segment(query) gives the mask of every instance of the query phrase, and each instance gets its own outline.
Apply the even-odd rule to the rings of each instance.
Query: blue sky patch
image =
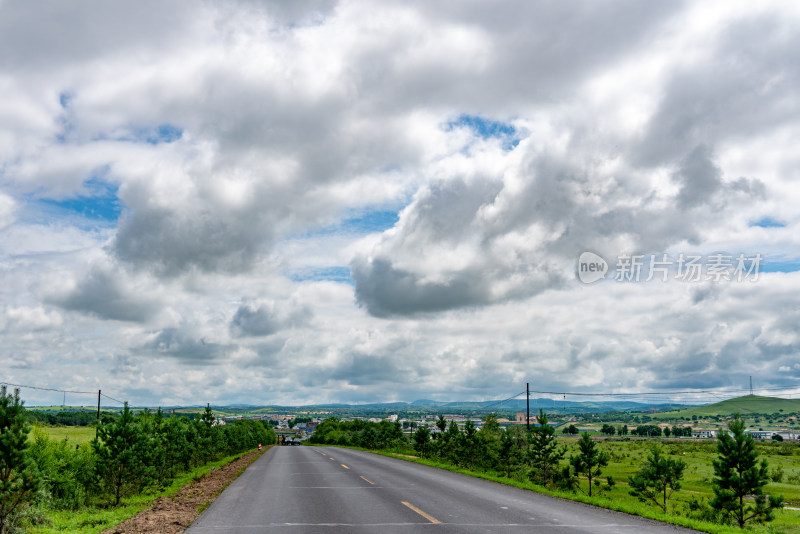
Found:
[[[152,145],[156,145],[166,143],[171,143],[179,140],[183,137],[184,130],[176,126],[166,123],[149,127],[131,127],[126,131],[126,135],[118,137],[110,137],[102,135],[96,139],[111,139],[117,141],[140,142],[145,142]]]
[[[504,140],[503,147],[506,150],[510,150],[518,145],[519,139],[514,136],[517,132],[515,128],[512,124],[493,120],[477,116],[462,114],[454,121],[449,122],[447,126],[448,131],[460,127],[466,127],[470,129],[482,139],[497,138]]]
[[[450,128],[456,127],[465,126],[471,129],[481,137],[485,139],[492,137],[503,137],[513,135],[516,131],[513,125],[476,116],[464,115],[460,115],[458,119],[449,123]]]
[[[183,134],[183,129],[177,127],[169,124],[161,124],[151,131],[150,131],[148,136],[146,137],[146,141],[151,144],[170,143],[179,140]]]
[[[114,222],[118,219],[122,209],[121,203],[117,195],[119,185],[106,182],[98,178],[92,178],[83,183],[86,194],[62,200],[40,199],[41,203],[48,207],[55,208],[92,220]]]
[[[354,285],[351,275],[349,267],[339,266],[330,266],[326,267],[310,267],[299,270],[291,274],[290,278],[295,282],[312,281],[332,281]]]
[[[785,224],[775,220],[770,217],[765,217],[755,222],[751,222],[749,226],[754,227],[768,228],[772,228],[785,227]]]
[[[132,138],[128,140],[140,142],[145,142],[154,145],[165,143],[171,143],[181,139],[183,133],[183,129],[167,123],[147,128],[132,129]]]
[[[308,238],[338,234],[367,234],[371,233],[382,232],[393,227],[399,219],[399,211],[387,210],[352,210],[338,223],[327,226],[315,231],[309,232],[297,237]]]
[[[398,212],[387,210],[377,210],[373,211],[366,211],[356,216],[345,219],[339,226],[340,230],[358,233],[369,233],[382,232],[393,227],[398,222],[399,218]]]
[[[794,259],[774,260],[766,258],[760,263],[760,272],[766,273],[779,272],[787,273],[800,271],[800,259]]]
[[[68,92],[64,91],[59,94],[59,101],[60,105],[63,109],[67,109],[72,98],[72,95]]]

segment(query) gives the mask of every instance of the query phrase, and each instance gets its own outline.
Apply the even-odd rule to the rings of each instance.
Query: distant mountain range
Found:
[[[254,405],[250,404],[212,405],[215,413],[227,415],[243,414],[296,413],[320,414],[325,413],[340,416],[384,416],[395,413],[484,415],[493,412],[509,415],[526,410],[526,400],[517,398],[508,400],[478,401],[441,401],[421,399],[410,402],[400,402],[357,404],[335,403],[308,405]],[[708,405],[687,405],[660,403],[645,403],[629,401],[586,401],[582,402],[535,398],[530,399],[531,414],[535,415],[541,407],[548,414],[602,413],[611,411],[632,412],[660,412],[652,416],[656,418],[665,418],[718,415],[731,415],[739,412],[744,418],[751,414],[783,413],[784,415],[800,413],[800,399],[788,399],[747,395]],[[203,405],[162,407],[166,411],[185,413],[196,413],[204,409]],[[36,409],[60,410],[57,406],[46,408],[32,407]],[[85,407],[81,409],[94,411],[94,407]]]
[[[268,413],[272,411],[287,412],[293,411],[326,412],[357,414],[366,413],[383,414],[402,412],[449,413],[467,414],[472,413],[507,412],[517,412],[526,410],[526,399],[513,399],[502,401],[438,401],[427,399],[420,399],[412,402],[400,402],[357,404],[335,403],[297,406],[283,405],[272,405],[265,407],[241,404],[215,407],[218,408]],[[545,398],[531,398],[530,403],[531,413],[537,412],[540,408],[549,413],[576,413],[622,411],[646,411],[652,409],[661,411],[682,409],[686,406],[674,404],[651,404],[628,401],[579,402],[556,400]]]

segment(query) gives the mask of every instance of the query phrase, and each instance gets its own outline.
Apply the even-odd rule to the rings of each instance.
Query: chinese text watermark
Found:
[[[700,282],[707,281],[716,283],[727,282],[757,281],[763,259],[760,253],[752,254],[736,254],[716,253],[705,255],[680,253],[676,255],[661,254],[622,254],[617,257],[612,276],[613,280],[620,282],[641,282],[677,280],[684,282]],[[581,282],[589,284],[605,278],[610,269],[607,261],[596,253],[587,251],[578,256],[577,275]]]

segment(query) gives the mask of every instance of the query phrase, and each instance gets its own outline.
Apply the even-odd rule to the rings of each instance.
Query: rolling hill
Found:
[[[688,408],[677,411],[668,412],[652,415],[658,419],[671,419],[677,417],[690,417],[694,415],[698,417],[721,416],[731,416],[738,412],[744,419],[750,414],[771,414],[778,413],[782,415],[788,415],[794,413],[800,414],[800,399],[789,399],[752,395],[747,395],[740,397],[726,400],[713,404]]]

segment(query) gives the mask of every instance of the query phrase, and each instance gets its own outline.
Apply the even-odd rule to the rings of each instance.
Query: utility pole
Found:
[[[101,394],[101,390],[98,390],[98,402],[97,407],[96,428],[96,440],[98,437],[99,426],[100,420],[100,410]]]
[[[530,394],[529,383],[526,383],[526,428],[529,433],[530,431]]]

